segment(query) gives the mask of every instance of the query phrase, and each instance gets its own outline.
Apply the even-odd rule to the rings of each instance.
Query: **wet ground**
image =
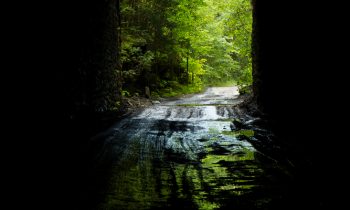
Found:
[[[108,160],[112,166],[107,181],[108,189],[99,194],[102,198],[97,209],[247,209],[271,209],[282,202],[286,191],[288,181],[291,177],[285,167],[277,160],[257,147],[262,141],[267,146],[270,133],[254,124],[255,119],[247,115],[242,123],[233,107],[241,102],[236,87],[209,88],[205,93],[177,100],[161,102],[119,122],[110,130],[103,135],[104,143],[94,160],[97,165]],[[233,119],[237,119],[237,123],[232,123]]]

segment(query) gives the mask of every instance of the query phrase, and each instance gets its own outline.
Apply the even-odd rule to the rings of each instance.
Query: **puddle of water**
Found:
[[[239,157],[235,156],[209,155],[202,160],[199,164],[186,164],[159,162],[151,159],[136,163],[127,161],[122,164],[125,168],[119,165],[115,170],[116,175],[113,179],[112,188],[114,185],[114,190],[107,196],[106,203],[102,205],[102,209],[150,209],[168,207],[189,207],[192,209],[215,209],[220,206],[224,200],[236,195],[242,195],[254,187],[254,184],[249,183],[250,179],[254,179],[256,168],[253,167],[239,171],[230,170],[230,166],[224,164],[236,161],[254,160],[254,154],[251,152]],[[242,179],[239,178],[248,172],[249,176]]]
[[[265,174],[266,165],[272,168],[275,163],[264,159],[264,166],[260,163],[262,158],[250,143],[240,136],[248,138],[254,136],[254,131],[250,130],[231,131],[230,126],[231,121],[230,117],[234,116],[233,110],[228,106],[214,106],[210,105],[189,106],[185,104],[196,104],[192,101],[213,97],[229,101],[225,98],[232,97],[231,89],[219,89],[211,88],[205,94],[197,95],[191,98],[150,107],[137,116],[122,123],[115,129],[115,133],[112,139],[115,159],[113,170],[113,176],[110,180],[110,189],[99,209],[136,209],[140,210],[149,209],[250,209],[254,207],[267,205],[271,196],[262,186],[270,186]],[[204,103],[216,103],[217,101],[210,99]],[[184,104],[179,106],[170,106],[178,103]]]
[[[158,134],[152,134],[145,139],[134,138],[129,144],[126,155],[114,168],[114,176],[111,180],[111,190],[100,209],[156,209],[169,208],[202,209],[217,209],[234,196],[241,196],[252,191],[257,186],[254,182],[255,177],[261,175],[263,171],[255,160],[255,149],[247,142],[238,141],[234,136],[221,134],[218,130],[210,129],[215,132],[203,132],[203,128],[198,131],[175,132],[168,138],[163,138],[163,148],[157,146],[156,141],[161,141]],[[225,149],[228,153],[214,152],[219,148]],[[218,121],[211,124],[221,124],[226,122]]]

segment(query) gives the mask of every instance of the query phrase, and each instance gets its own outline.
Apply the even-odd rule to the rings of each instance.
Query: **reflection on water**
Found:
[[[207,139],[202,137],[197,140],[200,144],[201,149],[198,149],[197,156],[193,158],[173,145],[167,148],[157,148],[158,143],[147,141],[153,138],[148,138],[144,139],[136,138],[130,142],[127,155],[114,166],[114,175],[110,182],[111,189],[106,199],[105,203],[101,205],[101,209],[153,209],[157,208],[161,209],[167,207],[171,208],[200,209],[216,209],[227,205],[235,197],[250,193],[262,184],[260,180],[264,173],[264,169],[260,167],[255,149],[247,142],[243,144],[232,135],[214,134],[206,134]],[[172,142],[181,146],[185,142],[176,135],[172,135],[176,137]]]
[[[215,92],[215,98],[222,91],[221,104],[226,104],[232,90],[220,89],[211,89],[202,95],[197,95],[192,98],[180,100],[148,108],[138,115],[130,119],[126,119],[115,126],[113,134],[107,138],[105,149],[96,158],[101,161],[109,155],[113,160],[113,174],[109,182],[109,190],[99,209],[135,209],[139,210],[148,209],[269,209],[270,201],[280,197],[280,190],[276,190],[281,186],[275,174],[282,174],[281,169],[274,160],[256,150],[251,143],[258,140],[258,135],[252,130],[231,131],[229,119],[235,116],[232,106],[173,106],[180,104],[217,104],[219,100],[213,101],[210,91]],[[231,99],[230,104],[236,99]]]

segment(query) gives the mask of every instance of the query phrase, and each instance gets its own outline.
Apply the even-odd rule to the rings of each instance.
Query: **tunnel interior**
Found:
[[[332,97],[336,78],[330,72],[343,68],[338,60],[343,58],[331,52],[338,50],[334,46],[340,44],[338,36],[326,30],[324,25],[338,27],[334,20],[342,17],[330,18],[324,15],[324,11],[329,11],[328,6],[322,3],[314,4],[296,1],[265,1],[253,0],[253,82],[254,96],[259,108],[270,123],[271,128],[279,137],[279,141],[288,145],[291,161],[296,168],[295,185],[290,191],[290,200],[295,202],[289,208],[294,209],[300,206],[313,207],[320,209],[327,209],[338,204],[335,200],[341,197],[335,187],[338,176],[335,172],[338,168],[336,153],[335,149],[330,148],[330,142],[339,141],[339,132],[332,132],[337,129],[338,106],[334,104]],[[49,86],[53,96],[46,102],[50,109],[46,112],[52,117],[47,121],[53,123],[46,132],[61,131],[53,137],[57,151],[55,159],[56,167],[53,172],[61,180],[54,184],[58,191],[65,191],[53,199],[62,205],[79,206],[86,201],[85,190],[81,195],[81,189],[86,189],[86,169],[89,156],[84,149],[86,139],[107,122],[100,120],[108,118],[108,109],[111,103],[120,97],[118,80],[118,76],[113,73],[114,68],[118,68],[118,57],[119,35],[116,30],[119,24],[116,6],[119,1],[108,0],[104,1],[82,1],[74,5],[68,4],[58,7],[66,14],[61,18],[56,17],[52,20],[58,27],[52,32],[61,39],[54,44],[54,49],[60,52],[55,61],[58,65],[52,69],[53,80]],[[82,201],[77,201],[80,195]],[[64,7],[70,5],[69,9]]]

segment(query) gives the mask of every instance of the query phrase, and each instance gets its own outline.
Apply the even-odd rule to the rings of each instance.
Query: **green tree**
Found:
[[[121,4],[122,28],[121,32],[122,42],[121,59],[124,82],[124,87],[128,89],[143,90],[144,86],[149,86],[156,91],[166,90],[173,91],[182,91],[186,90],[197,91],[207,85],[216,85],[229,80],[234,80],[240,84],[251,84],[251,57],[250,53],[252,16],[250,0],[173,0],[169,1],[161,0],[124,0]]]

